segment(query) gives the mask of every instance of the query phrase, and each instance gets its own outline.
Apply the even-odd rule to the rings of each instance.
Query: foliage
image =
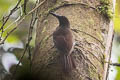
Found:
[[[106,19],[111,19],[113,15],[113,13],[111,9],[110,8],[110,1],[108,0],[100,0],[100,4],[97,8],[99,12],[103,15],[104,15],[104,17],[108,18]]]
[[[3,17],[4,14],[8,12],[8,11],[11,7],[11,6],[15,5],[17,0],[0,0],[0,11],[1,9],[0,14],[0,18]],[[11,3],[11,1],[12,1],[12,2]]]

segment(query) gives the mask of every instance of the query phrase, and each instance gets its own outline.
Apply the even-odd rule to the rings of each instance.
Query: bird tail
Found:
[[[62,55],[61,58],[61,62],[63,66],[63,71],[66,73],[70,73],[68,72],[72,71],[72,69],[76,68],[76,66],[74,60],[71,55]]]

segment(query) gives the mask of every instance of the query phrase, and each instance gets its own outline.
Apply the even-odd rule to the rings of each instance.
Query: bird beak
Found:
[[[58,18],[59,17],[61,16],[52,12],[49,13]]]

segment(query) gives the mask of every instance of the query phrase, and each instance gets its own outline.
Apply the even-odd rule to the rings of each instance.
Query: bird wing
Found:
[[[69,40],[69,35],[63,36],[64,35],[61,35],[57,36],[53,37],[53,38],[55,45],[59,51],[63,52],[64,54],[67,53],[65,54],[69,53],[72,47],[72,43],[73,44],[71,40]]]

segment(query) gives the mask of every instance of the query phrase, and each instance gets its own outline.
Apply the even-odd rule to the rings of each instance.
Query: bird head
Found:
[[[66,27],[64,28],[68,27],[69,29],[70,25],[69,27],[70,24],[68,19],[67,18],[67,17],[56,14],[52,12],[49,13],[56,17],[59,21],[59,26],[62,27]]]

